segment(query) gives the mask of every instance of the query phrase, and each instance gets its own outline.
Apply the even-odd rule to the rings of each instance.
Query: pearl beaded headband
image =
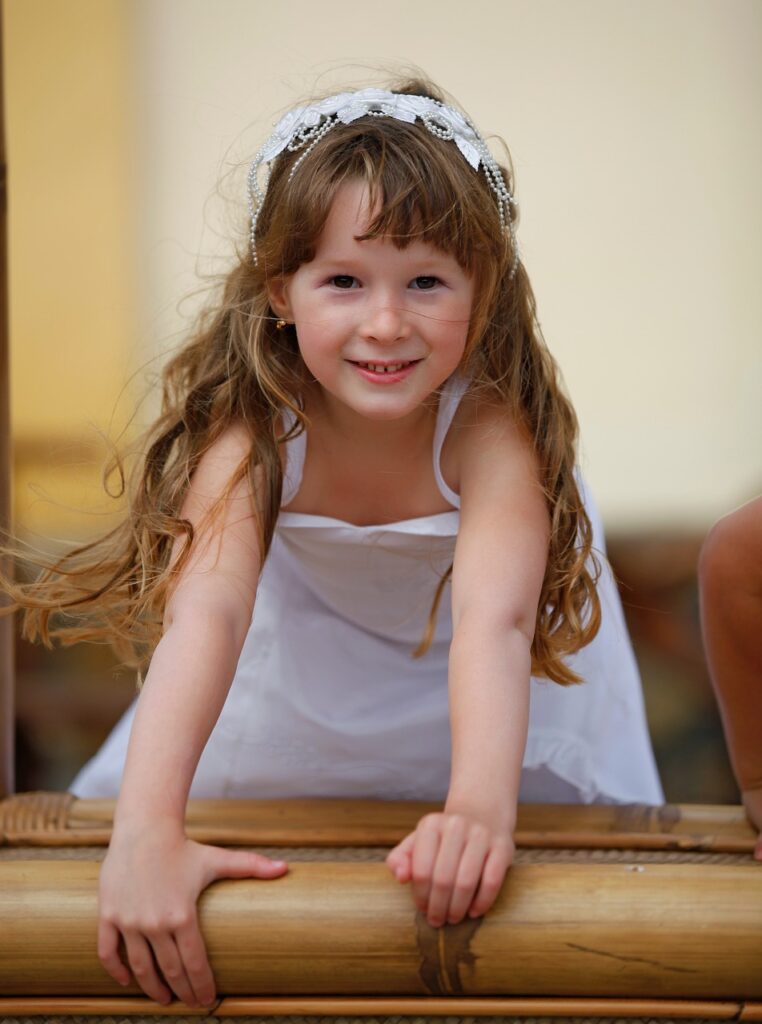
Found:
[[[302,161],[328,132],[339,123],[348,124],[363,116],[385,116],[409,123],[420,120],[432,135],[446,141],[454,141],[463,156],[475,170],[482,166],[489,185],[495,196],[502,231],[509,233],[514,256],[510,276],[514,275],[518,262],[518,250],[510,205],[517,205],[506,184],[502,172],[483,139],[471,122],[456,110],[430,97],[395,93],[377,88],[337,94],[307,107],[299,107],[290,111],[277,122],[273,133],[256,154],[248,173],[248,200],[250,216],[250,242],[253,261],[257,265],[256,242],[256,225],[265,197],[267,179],[260,184],[260,169],[285,150],[292,152],[304,150],[289,171],[289,183]]]

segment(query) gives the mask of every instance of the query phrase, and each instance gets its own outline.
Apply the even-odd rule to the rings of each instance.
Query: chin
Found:
[[[349,406],[358,414],[372,421],[392,421],[402,419],[417,409],[421,403],[414,403],[404,402],[392,403],[387,401],[383,402],[353,403]]]

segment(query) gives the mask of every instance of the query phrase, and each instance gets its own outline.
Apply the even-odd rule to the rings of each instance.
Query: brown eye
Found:
[[[415,278],[413,282],[417,290],[431,290],[439,283],[439,279],[433,276],[419,276]]]
[[[336,287],[342,289],[351,289],[356,279],[350,275],[337,275],[331,278],[331,283]]]

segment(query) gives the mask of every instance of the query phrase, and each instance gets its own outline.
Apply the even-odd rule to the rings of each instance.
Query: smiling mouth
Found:
[[[421,361],[419,358],[415,360],[384,363],[374,362],[350,361],[356,366],[378,373],[389,373],[398,372]]]

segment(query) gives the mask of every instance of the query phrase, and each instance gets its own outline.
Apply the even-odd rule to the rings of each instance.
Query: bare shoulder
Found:
[[[248,494],[248,486],[241,482],[231,488],[232,480],[251,450],[251,436],[243,423],[234,422],[212,443],[202,455],[191,478],[181,513],[193,522],[195,516],[207,510],[228,492],[231,500],[245,499]]]
[[[468,398],[463,401],[457,432],[458,474],[461,502],[461,517],[453,569],[453,614],[456,624],[468,608],[478,609],[482,621],[516,622],[531,641],[547,557],[550,523],[538,461],[526,430],[505,409]]]
[[[243,423],[236,421],[227,426],[223,432],[206,450],[202,455],[192,479],[192,486],[196,486],[202,481],[223,488],[229,480],[231,475],[251,450],[252,441],[249,432]]]
[[[453,420],[452,441],[448,451],[448,468],[457,484],[463,506],[471,504],[474,498],[486,492],[496,493],[505,488],[514,489],[519,483],[534,489],[541,486],[540,469],[532,443],[525,427],[512,416],[509,410],[494,403],[489,403],[466,393]]]
[[[180,510],[180,517],[190,522],[195,534],[190,554],[168,600],[167,611],[171,617],[182,603],[197,607],[227,609],[244,628],[250,618],[261,563],[256,515],[247,473],[243,471],[251,448],[251,438],[245,425],[236,423],[230,425],[203,453],[193,473]],[[176,537],[171,558],[175,562],[185,545],[185,536]]]

